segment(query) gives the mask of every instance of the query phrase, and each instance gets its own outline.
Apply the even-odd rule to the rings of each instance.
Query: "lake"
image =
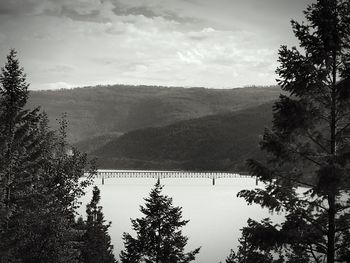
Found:
[[[255,178],[233,178],[217,179],[213,187],[211,179],[187,178],[167,178],[160,181],[164,185],[163,193],[173,198],[173,205],[182,207],[183,219],[191,220],[183,229],[183,234],[190,237],[185,251],[189,251],[200,246],[201,249],[194,262],[201,263],[218,263],[225,260],[231,249],[237,247],[241,228],[246,225],[248,218],[259,219],[271,217],[277,220],[281,217],[277,215],[272,216],[264,209],[257,205],[248,206],[244,200],[235,196],[241,189],[251,189],[262,186],[255,186]],[[110,178],[105,180],[105,184],[101,185],[101,179],[96,179],[95,183],[101,190],[101,204],[106,221],[112,221],[112,225],[109,231],[114,247],[114,251],[117,258],[123,247],[122,236],[123,232],[128,232],[133,235],[130,218],[136,218],[142,215],[138,207],[144,203],[143,198],[148,197],[150,191],[157,179],[147,178]],[[92,186],[87,189],[87,194],[82,198],[83,206],[77,211],[85,216],[85,205],[90,201],[92,194]]]

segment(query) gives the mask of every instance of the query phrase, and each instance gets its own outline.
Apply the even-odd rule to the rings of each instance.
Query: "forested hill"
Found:
[[[31,91],[29,102],[29,108],[40,105],[49,116],[50,124],[53,128],[57,127],[56,119],[60,117],[62,113],[66,111],[69,124],[69,141],[74,142],[111,133],[124,133],[129,131],[147,127],[155,127],[164,126],[179,121],[210,115],[239,110],[258,105],[277,98],[280,93],[280,89],[276,87],[268,87],[260,88],[254,87],[235,89],[214,89],[196,88],[137,86],[114,85],[116,86],[101,86],[50,91]]]
[[[262,155],[259,150],[258,143],[265,127],[270,125],[272,117],[272,102],[266,104],[235,112],[204,117],[180,122],[163,127],[142,129],[129,132],[109,142],[100,148],[91,153],[94,156],[98,157],[100,168],[165,169],[216,170],[224,170],[232,169],[241,170],[245,169],[244,165],[246,158],[261,158]]]

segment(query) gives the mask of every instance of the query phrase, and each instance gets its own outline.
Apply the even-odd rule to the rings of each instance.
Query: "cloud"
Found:
[[[110,1],[98,0],[59,0],[0,0],[0,15],[13,16],[18,16],[22,15],[31,16],[40,16],[45,15],[50,16],[65,17],[76,21],[99,22],[111,21],[109,17],[113,14],[112,9],[114,7]]]
[[[62,6],[59,10],[45,10],[45,14],[48,15],[59,16],[63,16],[69,18],[73,20],[82,21],[96,22],[107,21],[100,18],[100,11],[98,10],[92,10],[87,13],[82,14],[78,12],[74,9],[70,9],[66,6]]]
[[[0,44],[6,41],[6,35],[0,32]]]
[[[274,57],[276,52],[273,50],[255,45],[251,43],[250,39],[252,39],[251,33],[238,31],[239,32],[214,30],[213,28],[205,28],[199,31],[191,31],[184,35],[185,40],[186,38],[187,45],[183,50],[176,52],[181,61],[191,64],[205,64],[209,65],[214,64],[226,67],[239,67],[237,66],[248,68],[253,67],[260,63],[265,63]]]
[[[40,1],[38,0],[1,0],[0,3],[0,15],[10,16],[13,15],[20,15],[26,13],[36,13],[36,11],[39,5],[40,5]]]
[[[46,72],[46,74],[54,73],[57,74],[61,74],[63,76],[76,72],[76,68],[72,67],[71,65],[61,64],[57,64],[45,69],[44,72]]]
[[[58,1],[52,0],[46,0],[48,3],[43,11],[44,15],[61,17],[70,19],[76,21],[103,23],[111,21],[110,17],[112,13],[112,5],[109,1],[95,0],[78,0],[74,1],[62,0]]]
[[[281,36],[275,32],[265,33],[246,25],[242,19],[243,14],[237,17],[229,16],[230,10],[234,5],[229,0],[220,0],[215,6],[213,1],[203,0],[178,0],[174,1],[156,0],[25,0],[0,0],[0,7],[8,14],[10,9],[23,15],[7,15],[0,19],[0,50],[1,60],[10,47],[19,49],[32,88],[44,88],[65,87],[115,83],[161,85],[223,87],[232,87],[253,84],[274,84],[274,70],[277,57],[276,50],[281,42],[274,41]],[[242,5],[243,1],[237,1],[237,6]],[[260,27],[256,22],[255,27]],[[18,5],[24,2],[24,6]]]
[[[38,84],[36,90],[48,90],[65,89],[70,89],[75,87],[76,86],[65,82],[55,82],[53,83],[43,83],[39,85]]]
[[[119,16],[122,15],[142,15],[149,18],[153,18],[159,16],[161,16],[157,14],[148,7],[144,6],[132,7],[128,8],[119,4],[113,8],[113,12],[117,15]]]
[[[181,23],[193,23],[198,22],[196,18],[192,16],[187,16],[183,13],[179,7],[181,6],[181,1],[177,1],[178,4],[170,4],[173,2],[165,1],[167,2],[155,0],[147,1],[131,1],[115,0],[111,2],[114,4],[113,12],[118,16],[142,16],[153,19],[151,18],[161,17],[166,20],[175,21]]]
[[[196,40],[203,40],[208,39],[215,30],[213,28],[209,27],[207,28],[205,28],[199,31],[193,31],[188,33],[188,37],[191,39]]]

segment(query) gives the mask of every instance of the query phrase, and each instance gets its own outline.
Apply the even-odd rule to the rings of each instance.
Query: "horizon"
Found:
[[[140,84],[142,85],[132,84],[109,84],[101,85],[101,84],[90,86],[79,86],[66,88],[46,89],[30,89],[30,83],[28,83],[29,85],[29,89],[27,89],[31,92],[53,91],[66,91],[79,89],[100,88],[116,88],[120,87],[141,88],[166,88],[173,89],[171,88],[186,89],[200,89],[221,90],[227,90],[253,88],[261,89],[268,88],[277,88],[281,87],[277,84],[273,85],[249,85],[237,87],[219,88],[212,87],[194,86],[174,86],[152,85],[146,85]]]
[[[13,48],[17,50],[19,59],[27,74],[31,90],[44,90],[114,84],[160,86],[203,87],[207,88],[226,89],[248,86],[265,86],[276,85],[277,54],[280,45],[297,46],[297,42],[293,35],[290,20],[303,21],[303,11],[313,0],[267,0],[263,2],[256,0],[219,0],[214,3],[208,0],[186,0],[172,1],[150,0],[97,0],[61,1],[45,0],[19,1],[2,0],[0,4],[0,64],[3,65],[9,50]]]

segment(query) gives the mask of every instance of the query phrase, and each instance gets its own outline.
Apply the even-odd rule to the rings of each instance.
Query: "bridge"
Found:
[[[251,178],[254,177],[246,173],[227,172],[209,171],[163,171],[141,170],[97,170],[97,175],[94,177],[101,179],[103,185],[105,180],[109,178],[153,178],[157,180],[168,178],[207,178],[212,180],[212,184],[215,185],[216,180],[222,178]],[[256,177],[256,185],[258,185],[258,181]]]

